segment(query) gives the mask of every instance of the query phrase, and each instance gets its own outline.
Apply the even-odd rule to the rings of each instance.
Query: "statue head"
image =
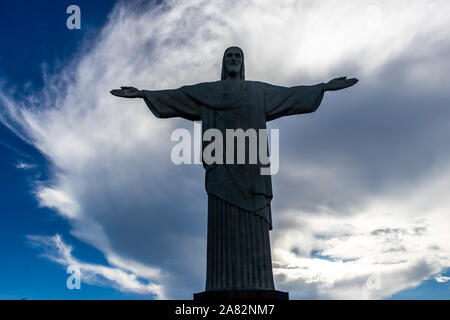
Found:
[[[235,46],[233,46],[226,49],[223,56],[222,67],[221,80],[230,79],[245,80],[245,74],[244,55],[242,49]]]

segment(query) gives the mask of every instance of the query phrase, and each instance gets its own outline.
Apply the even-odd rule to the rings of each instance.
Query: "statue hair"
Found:
[[[239,74],[239,79],[241,80],[245,80],[245,74],[244,55],[242,49],[236,46],[232,46],[232,47],[227,48],[224,53],[222,63],[221,80],[225,80],[226,75],[225,62],[225,56],[228,50],[234,48],[239,49],[241,53],[242,58],[242,62],[241,67]]]

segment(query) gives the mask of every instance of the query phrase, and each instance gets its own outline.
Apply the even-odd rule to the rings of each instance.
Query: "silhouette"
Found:
[[[271,209],[270,205],[273,195],[270,175],[260,175],[260,169],[268,166],[261,163],[229,164],[203,163],[205,170],[205,185],[208,196],[207,262],[206,291],[203,295],[197,294],[197,299],[212,297],[262,297],[286,299],[288,294],[275,291],[273,279],[269,233],[272,228]],[[243,51],[237,47],[231,47],[225,50],[222,63],[221,80],[185,86],[175,89],[150,91],[127,87],[110,91],[113,95],[126,98],[142,98],[155,116],[159,118],[179,117],[195,121],[202,121],[202,131],[217,129],[225,136],[226,129],[266,129],[266,122],[285,116],[314,112],[319,107],[325,92],[339,90],[352,86],[359,81],[355,78],[348,79],[343,77],[333,79],[328,82],[309,86],[284,87],[256,81],[245,81],[245,68]]]

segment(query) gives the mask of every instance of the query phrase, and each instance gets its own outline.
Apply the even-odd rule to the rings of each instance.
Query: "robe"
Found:
[[[224,164],[210,164],[203,162],[205,170],[205,188],[208,194],[208,214],[207,275],[206,290],[274,290],[269,238],[268,231],[272,229],[271,202],[273,195],[270,175],[261,175],[260,169],[269,166],[261,163],[259,155],[255,164],[248,164],[248,145],[245,145],[246,164],[229,164],[225,162],[227,148],[223,149]],[[285,116],[314,112],[321,103],[324,93],[323,83],[310,86],[283,87],[255,81],[235,80],[225,80],[184,86],[177,89],[165,90],[143,91],[147,106],[156,117],[161,118],[179,117],[195,121],[202,121],[202,134],[209,129],[219,129],[225,143],[226,129],[262,129],[266,129],[266,122]],[[204,150],[207,143],[203,143]]]
[[[206,82],[194,85],[184,86],[178,89],[149,91],[144,90],[145,102],[154,115],[159,118],[181,117],[189,120],[202,121],[202,135],[207,130],[213,128],[221,131],[225,141],[226,129],[241,129],[245,131],[250,128],[257,129],[266,129],[266,122],[285,116],[313,112],[317,109],[323,98],[323,84],[308,86],[282,87],[255,81],[227,81]],[[260,175],[260,169],[267,166],[260,163],[258,156],[258,163],[254,164],[218,164],[204,164],[206,172],[205,177],[205,187],[208,194],[213,195],[243,210],[254,213],[264,218],[272,229],[270,203],[273,196],[272,190],[271,175]],[[226,157],[224,148],[224,158]]]

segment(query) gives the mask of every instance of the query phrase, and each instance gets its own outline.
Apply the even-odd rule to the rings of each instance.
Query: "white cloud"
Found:
[[[273,239],[273,257],[276,273],[280,282],[293,291],[293,297],[303,297],[302,291],[291,284],[304,281],[303,287],[312,286],[317,289],[322,297],[338,299],[355,298],[370,299],[387,297],[403,289],[416,286],[423,280],[428,279],[449,267],[450,247],[446,230],[450,228],[447,209],[450,204],[446,196],[450,191],[448,170],[444,176],[432,176],[429,182],[402,196],[375,198],[358,212],[347,215],[337,215],[330,211],[317,212],[313,215],[295,210],[284,212],[280,218],[282,226],[290,223],[290,227],[284,227],[282,232],[276,233]],[[367,285],[368,278],[377,273],[381,280],[380,288],[375,290]],[[418,270],[411,274],[411,270]]]
[[[121,3],[114,9],[107,24],[86,53],[60,73],[48,76],[45,90],[21,101],[4,92],[0,94],[2,109],[0,120],[46,155],[53,165],[53,180],[45,185],[40,184],[36,192],[41,205],[53,208],[71,224],[73,235],[102,251],[112,267],[81,263],[94,280],[99,274],[121,289],[153,293],[170,298],[190,298],[192,293],[203,290],[206,254],[206,203],[202,169],[198,166],[174,166],[170,161],[170,133],[173,128],[182,126],[192,128],[186,120],[156,120],[141,101],[120,99],[109,94],[109,90],[125,84],[148,89],[172,88],[191,83],[217,80],[220,75],[220,63],[223,50],[230,45],[239,45],[245,50],[247,78],[285,85],[322,82],[343,72],[363,78],[359,90],[381,90],[393,80],[398,87],[413,85],[417,92],[442,88],[447,78],[446,69],[434,56],[437,45],[442,49],[448,36],[450,4],[446,1],[339,1],[214,1],[173,1],[153,9],[137,10],[128,4]],[[295,297],[349,298],[381,298],[408,287],[418,285],[423,279],[439,274],[448,263],[448,225],[445,216],[448,170],[429,181],[415,177],[415,185],[392,184],[381,192],[365,187],[370,181],[362,167],[354,166],[346,160],[363,160],[381,169],[370,154],[343,153],[346,143],[341,141],[336,148],[327,148],[332,165],[317,158],[295,161],[281,152],[280,174],[275,179],[273,254],[279,289],[290,289]],[[59,237],[34,237],[35,241],[56,248],[46,256],[62,264],[76,260]],[[334,107],[349,111],[353,103],[343,102],[340,94],[333,94],[323,102],[328,114],[335,114]],[[316,134],[311,139],[320,139],[320,132],[335,125],[325,112],[314,123]],[[382,282],[380,290],[367,290],[366,279],[379,270]],[[390,103],[378,96],[366,103],[381,108]],[[396,63],[405,63],[408,73],[389,70]],[[148,279],[159,285],[145,285],[135,277]],[[427,168],[440,168],[438,163],[426,163]],[[374,118],[382,129],[386,120]],[[439,131],[427,131],[433,140]],[[286,124],[285,138],[293,131]],[[420,59],[420,64],[409,64],[411,59]],[[374,143],[374,151],[386,152]],[[302,124],[312,120],[298,118]],[[354,124],[361,119],[346,119]],[[330,100],[337,106],[327,107]]]
[[[447,276],[438,275],[440,276],[435,277],[435,280],[438,282],[446,282],[450,280],[450,277],[445,277]]]
[[[78,210],[79,212],[78,204],[70,197],[69,193],[65,192],[61,190],[57,190],[45,187],[42,187],[38,192],[38,196],[41,206],[43,206],[55,209],[62,215],[68,218],[74,218],[79,215]]]
[[[75,258],[72,254],[72,247],[64,243],[60,235],[56,234],[54,237],[44,236],[27,236],[30,245],[40,247],[44,250],[43,256],[53,261],[66,267],[73,265],[79,266],[81,273],[81,281],[93,285],[106,285],[111,286],[121,291],[155,295],[161,299],[165,298],[163,291],[160,285],[150,282],[156,278],[160,278],[160,270],[150,268],[131,262],[130,266],[123,261],[117,266],[114,259],[108,260],[113,267],[106,267],[101,265],[83,262]],[[149,280],[146,283],[138,278],[137,269]]]
[[[30,164],[25,162],[19,161],[15,164],[15,166],[16,168],[21,169],[27,170],[35,168],[37,166],[34,164]]]

